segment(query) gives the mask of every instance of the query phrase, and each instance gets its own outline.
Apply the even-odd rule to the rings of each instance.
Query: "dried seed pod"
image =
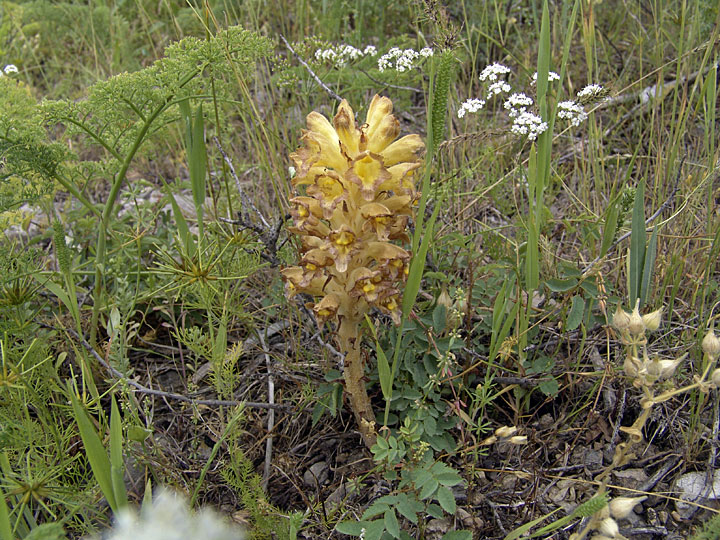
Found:
[[[648,498],[645,496],[632,498],[628,497],[616,497],[610,501],[609,506],[610,515],[616,519],[623,519],[630,515],[635,506],[636,506]]]
[[[600,534],[606,536],[610,538],[616,538],[619,534],[619,528],[617,522],[612,518],[606,518],[601,521],[597,529]]]
[[[715,335],[713,327],[707,333],[703,339],[701,344],[703,352],[707,355],[714,360],[717,359],[720,354],[720,339]]]
[[[646,329],[652,332],[658,329],[661,323],[662,317],[662,308],[659,309],[648,314],[643,315],[642,319]]]
[[[516,433],[518,428],[514,426],[503,426],[495,430],[495,435],[499,438],[507,438],[512,436]]]
[[[638,300],[630,316],[629,317],[628,330],[632,335],[636,336],[640,336],[644,334],[645,330],[645,324],[642,317],[639,312],[639,305],[640,301]]]
[[[617,308],[612,320],[612,324],[614,328],[621,332],[627,331],[629,327],[630,321],[630,317],[627,312],[622,309],[620,303],[618,303]]]

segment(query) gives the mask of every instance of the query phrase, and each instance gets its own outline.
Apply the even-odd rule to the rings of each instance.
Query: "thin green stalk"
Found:
[[[89,342],[94,346],[97,338],[97,328],[100,310],[103,304],[102,298],[103,282],[103,276],[105,271],[107,234],[115,203],[132,161],[143,143],[152,124],[163,111],[172,104],[175,94],[173,94],[154,110],[144,123],[122,163],[120,169],[116,175],[101,216],[95,255],[95,283],[93,297],[94,301],[91,319],[90,338]],[[193,70],[179,82],[178,87],[182,88],[204,69],[204,65],[197,69]]]

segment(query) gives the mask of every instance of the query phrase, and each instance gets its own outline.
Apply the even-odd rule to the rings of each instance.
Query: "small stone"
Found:
[[[324,485],[327,481],[329,477],[329,467],[325,461],[319,461],[311,466],[303,475],[303,480],[306,486],[313,488]]]

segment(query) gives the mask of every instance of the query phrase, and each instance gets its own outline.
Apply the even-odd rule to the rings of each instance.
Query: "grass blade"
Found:
[[[73,389],[69,388],[74,414],[85,450],[86,456],[91,467],[94,476],[113,512],[117,512],[118,508],[117,502],[115,499],[113,484],[111,473],[111,464],[106,451],[99,436],[87,414],[80,404],[76,395]]]
[[[111,409],[110,432],[110,452],[111,478],[115,499],[119,508],[123,508],[127,506],[127,494],[124,482],[124,474],[125,470],[123,456],[123,439],[121,419],[118,407],[114,396],[112,396]]]
[[[629,307],[634,308],[637,299],[640,297],[640,292],[646,248],[644,201],[644,180],[641,180],[636,189],[635,198],[632,215],[628,277]]]
[[[645,305],[649,291],[654,267],[657,249],[657,239],[659,226],[655,226],[652,231],[650,240],[647,246],[644,260],[644,264],[640,292],[641,305]]]

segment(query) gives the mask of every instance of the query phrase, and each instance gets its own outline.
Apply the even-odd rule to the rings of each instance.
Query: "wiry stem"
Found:
[[[340,348],[346,353],[344,369],[344,374],[346,389],[354,415],[364,442],[368,448],[375,444],[377,436],[375,429],[375,418],[363,379],[364,375],[364,367],[360,352],[361,344],[360,326],[361,320],[357,318],[344,318],[338,329],[338,337]]]

